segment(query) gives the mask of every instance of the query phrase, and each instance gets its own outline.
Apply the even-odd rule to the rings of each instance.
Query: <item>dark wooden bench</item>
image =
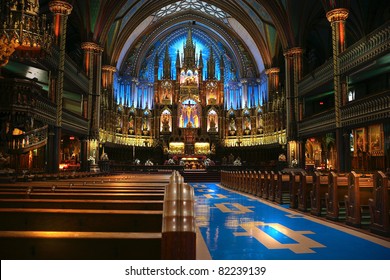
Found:
[[[66,193],[52,192],[37,192],[33,191],[31,192],[25,191],[27,192],[0,192],[0,199],[5,198],[21,198],[44,199],[79,199],[84,200],[84,199],[107,200],[162,200],[164,197],[164,193],[159,192],[155,193],[151,192],[147,193],[130,193],[124,194],[116,192],[96,193],[78,193],[70,192]]]
[[[256,171],[254,171],[253,170],[251,179],[250,184],[250,191],[249,193],[253,195],[256,195],[257,191],[257,182],[259,179],[259,173]]]
[[[314,175],[305,174],[303,173],[299,173],[300,179],[300,183],[298,186],[298,190],[297,194],[298,200],[298,210],[306,212],[306,211],[310,211],[311,207],[310,193],[312,190],[315,183],[315,179]]]
[[[166,188],[160,187],[147,188],[143,187],[130,187],[102,186],[97,187],[91,186],[72,186],[74,185],[68,186],[51,185],[41,186],[12,186],[0,186],[0,193],[5,192],[27,192],[28,190],[31,192],[46,192],[69,193],[69,192],[76,193],[114,193],[112,192],[125,194],[128,193],[164,193],[165,189]]]
[[[290,180],[289,187],[290,185],[289,191],[290,189],[290,208],[294,208],[294,209],[298,208],[298,189],[300,188],[301,180],[301,172],[297,171],[299,172],[291,172]]]
[[[329,174],[317,172],[315,172],[315,177],[314,181],[315,181],[312,189],[310,193],[310,204],[311,206],[310,213],[317,216],[322,216],[326,215],[326,206],[325,195],[328,191],[329,179]]]
[[[271,171],[269,177],[269,185],[268,196],[268,200],[273,201],[275,201],[276,196],[276,192],[278,183],[278,174],[273,171]]]
[[[0,231],[0,256],[2,260],[11,260],[15,259],[20,260],[96,260],[156,260],[161,259],[161,254],[162,232],[93,232],[61,231],[49,232],[51,231]]]
[[[261,197],[265,199],[268,199],[270,186],[270,181],[271,175],[269,171],[265,171],[264,174],[265,175],[261,177]]]
[[[373,197],[369,201],[371,221],[370,230],[371,232],[385,236],[390,236],[390,190],[389,179],[382,171],[378,171],[374,173],[374,180]]]
[[[277,186],[275,192],[275,201],[280,204],[286,204],[290,202],[290,188],[289,190],[290,178],[291,174],[290,173],[280,172],[279,170],[278,175],[278,179]]]
[[[81,209],[124,210],[163,210],[163,200],[93,200],[87,199],[83,200],[59,199],[28,199],[25,198],[21,199],[0,199],[0,208],[24,208],[67,209]]]
[[[351,225],[356,227],[360,227],[364,225],[369,225],[370,221],[369,203],[369,199],[373,197],[373,187],[374,187],[372,174],[358,174],[353,171],[349,174],[348,181],[348,192],[345,196],[346,214],[346,224]]]
[[[178,178],[178,181],[172,180],[168,186],[166,195],[164,199],[164,205],[162,231],[162,259],[174,260],[179,259],[192,260],[196,259],[196,226],[194,204],[194,191],[192,187]]]
[[[245,172],[247,171],[239,171],[239,178],[238,182],[239,182],[237,190],[243,192],[244,190],[245,183],[246,177]]]
[[[256,182],[256,196],[261,197],[262,197],[263,188],[263,184],[265,175],[265,172],[263,171],[258,171],[258,178]]]
[[[5,231],[30,231],[85,231],[108,232],[161,232],[162,220],[162,210],[113,210],[79,209],[53,209],[31,208],[0,208],[0,230]]]
[[[346,211],[344,198],[348,191],[348,173],[342,174],[338,174],[332,171],[328,176],[328,180],[329,182],[328,187],[328,191],[325,195],[326,205],[327,210],[326,217],[328,219],[337,221],[338,220],[345,220]]]

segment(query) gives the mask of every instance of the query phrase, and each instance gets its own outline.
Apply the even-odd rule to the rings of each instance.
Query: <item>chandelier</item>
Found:
[[[16,51],[17,56],[24,58],[32,58],[41,55],[51,48],[52,40],[52,29],[46,25],[46,15],[39,16],[39,0],[2,0],[0,6],[1,25],[0,28],[0,66],[3,66],[7,64],[11,55]]]

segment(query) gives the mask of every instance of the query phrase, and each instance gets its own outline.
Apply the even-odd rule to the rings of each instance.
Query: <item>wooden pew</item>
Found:
[[[327,210],[326,217],[328,219],[337,221],[338,220],[345,220],[345,204],[344,197],[348,191],[348,174],[336,174],[335,172],[331,172],[328,176],[329,183],[328,186],[328,191],[325,195],[326,205]]]
[[[273,201],[275,201],[277,185],[278,183],[278,174],[273,171],[271,171],[269,177],[269,187],[268,196],[268,200]]]
[[[314,215],[319,216],[326,215],[326,209],[325,194],[326,194],[328,190],[329,178],[328,174],[324,174],[319,172],[315,172],[315,176],[314,183],[313,187],[310,193],[310,204],[311,206],[310,213]]]
[[[278,174],[278,180],[275,192],[275,201],[280,204],[286,204],[290,202],[290,191],[289,187],[290,179],[291,174],[283,172],[283,173],[279,171]]]
[[[2,259],[161,259],[164,250],[173,250],[173,245],[183,250],[181,245],[173,244],[163,247],[162,218],[161,201],[164,197],[164,191],[153,189],[149,190],[140,188],[137,190],[111,184],[106,189],[103,181],[95,186],[94,177],[81,187],[56,185],[53,190],[49,185],[40,190],[35,186],[17,191],[0,191],[0,205],[0,242]],[[156,205],[157,202],[160,206],[157,210],[149,209],[150,205]],[[146,206],[141,202],[133,199],[150,200]],[[52,204],[59,206],[65,209],[51,209]],[[195,240],[195,232],[191,231],[191,240]],[[195,246],[191,246],[191,252],[194,252]]]
[[[301,172],[291,172],[290,181],[289,186],[290,184],[290,208],[298,208],[298,189],[300,188],[301,180]]]
[[[248,190],[249,186],[250,172],[252,171],[246,171],[246,170],[242,172],[243,177],[242,182],[241,191],[246,193],[250,192]]]
[[[348,192],[345,196],[346,214],[346,224],[357,227],[360,227],[364,225],[368,225],[370,223],[369,200],[373,195],[373,179],[371,174],[368,175],[364,174],[358,174],[352,170],[348,177]]]
[[[252,195],[256,195],[257,193],[257,188],[259,177],[259,172],[257,171],[253,171],[251,183],[250,192]]]
[[[297,197],[298,195],[298,210],[306,212],[306,211],[310,211],[311,207],[310,192],[312,191],[315,181],[315,177],[313,176],[315,175],[299,173],[300,178],[300,182],[301,182],[298,186]]]
[[[162,220],[162,210],[113,210],[79,209],[53,209],[31,208],[0,208],[0,230],[5,231],[61,231],[85,231],[108,232],[161,232]]]
[[[5,192],[26,192],[30,189],[30,192],[44,192],[67,193],[92,193],[90,192],[97,193],[120,193],[124,194],[139,193],[164,193],[165,189],[163,188],[154,188],[132,187],[128,188],[122,187],[94,187],[88,186],[90,187],[78,186],[79,187],[71,186],[73,187],[67,186],[63,186],[51,185],[53,186],[22,187],[24,186],[6,187],[0,187],[0,193]]]
[[[164,194],[159,192],[155,193],[131,193],[125,194],[112,192],[100,193],[76,193],[70,192],[66,193],[50,192],[30,192],[0,192],[0,199],[5,198],[21,198],[44,199],[79,199],[84,200],[84,199],[107,200],[161,200],[164,198]]]
[[[244,190],[244,188],[246,180],[246,175],[247,171],[239,171],[239,182],[238,191],[243,192]]]
[[[259,171],[258,174],[258,179],[256,183],[256,196],[261,197],[262,197],[263,185],[264,178],[265,176],[265,172],[263,171]]]
[[[92,232],[58,231],[53,232],[47,231],[0,231],[0,256],[2,260],[61,260],[156,260],[161,259],[161,254],[162,232]]]
[[[265,199],[268,199],[270,186],[270,180],[271,176],[270,172],[266,171],[265,171],[261,181],[261,193],[262,193],[261,197]]]
[[[374,173],[374,179],[373,198],[369,198],[369,203],[371,220],[370,231],[376,234],[379,234],[385,236],[390,236],[390,192],[389,177],[382,172],[378,171]]]
[[[92,200],[88,199],[82,200],[60,199],[28,199],[24,198],[22,199],[0,199],[0,208],[24,208],[67,209],[85,209],[118,210],[163,210],[163,200]]]

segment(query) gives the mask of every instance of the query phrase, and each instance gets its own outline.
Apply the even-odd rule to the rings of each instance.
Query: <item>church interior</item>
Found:
[[[230,155],[247,165],[275,167],[280,159],[285,159],[284,166],[296,166],[315,170],[362,171],[385,170],[389,167],[389,89],[387,32],[389,10],[387,2],[353,1],[276,1],[272,3],[265,1],[218,2],[188,1],[161,1],[152,5],[144,1],[105,1],[86,1],[84,5],[71,1],[3,1],[2,8],[1,99],[1,152],[11,168],[21,171],[55,173],[67,168],[88,171],[90,158],[97,163],[103,156],[113,163],[144,164],[148,161],[161,166],[173,159],[175,164],[185,164],[187,158],[210,159],[212,164],[231,164]]]
[[[263,197],[264,191],[254,191],[255,169],[264,172],[300,172],[307,174],[359,174],[363,177],[380,171],[386,183],[390,171],[390,2],[386,0],[371,1],[367,0],[225,0],[162,0],[158,1],[108,0],[5,0],[1,2],[0,51],[0,181],[6,183],[69,178],[75,174],[116,175],[122,172],[167,174],[173,170],[195,175],[186,182],[221,182],[225,187]],[[390,235],[388,219],[386,229],[378,231]],[[389,197],[385,214],[389,218]],[[269,177],[267,182],[278,181],[276,177]],[[214,177],[202,177],[209,173],[218,175]],[[294,208],[294,198],[290,198],[290,205]]]

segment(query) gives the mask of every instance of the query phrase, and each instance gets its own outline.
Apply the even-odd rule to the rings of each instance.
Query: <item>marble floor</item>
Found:
[[[224,188],[218,184],[210,183],[194,183],[196,202],[195,207],[198,230],[198,259],[229,260],[390,260],[390,241],[343,226],[289,209],[286,205],[281,206],[259,198]]]

